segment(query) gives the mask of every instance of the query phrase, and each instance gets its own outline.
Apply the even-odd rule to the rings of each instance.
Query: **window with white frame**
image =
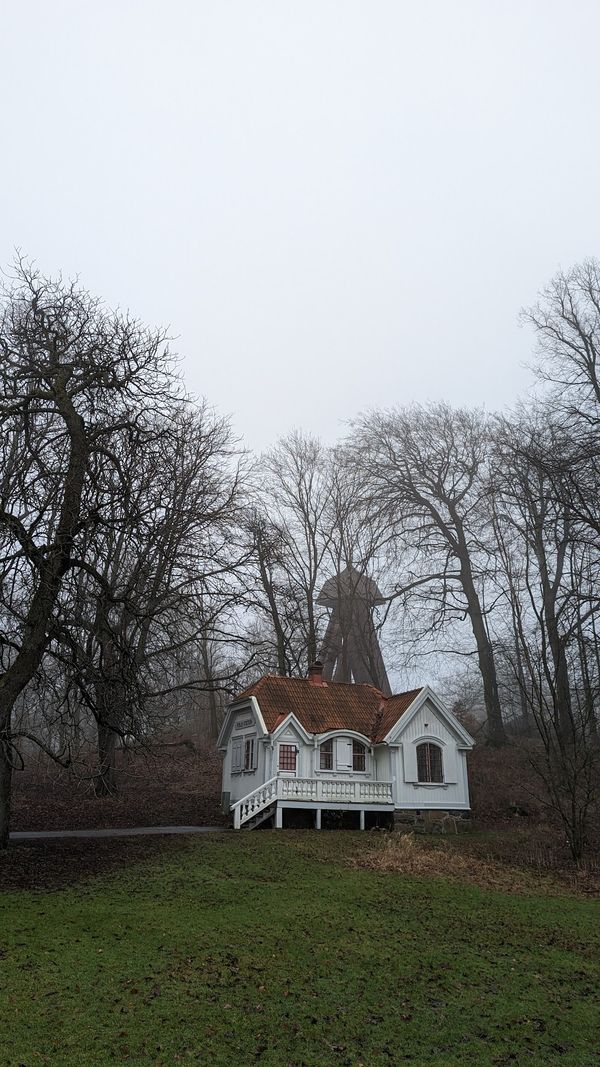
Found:
[[[352,751],[352,767],[354,771],[365,771],[366,767],[366,749],[364,744],[356,740],[353,740]]]
[[[333,740],[331,738],[321,743],[320,747],[319,770],[333,770]]]
[[[334,738],[330,738],[322,742],[319,747],[318,770],[323,771],[333,771],[345,773],[366,771],[367,746],[361,742],[346,736],[342,736]]]
[[[253,738],[246,738],[244,748],[244,771],[252,771],[256,769],[257,745],[256,738],[252,737]]]
[[[439,745],[427,742],[417,745],[416,751],[417,757],[417,776],[419,782],[428,783],[444,783],[443,770],[442,751]]]
[[[290,744],[279,744],[279,761],[278,765],[280,771],[295,772],[296,770],[297,756],[297,750],[296,745]]]

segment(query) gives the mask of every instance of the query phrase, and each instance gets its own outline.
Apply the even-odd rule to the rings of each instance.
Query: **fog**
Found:
[[[592,2],[466,2],[227,2],[34,2],[3,5],[0,68],[3,97],[0,262],[7,265],[18,247],[45,271],[79,276],[87,288],[154,325],[169,324],[188,387],[227,413],[250,447],[262,448],[295,426],[334,440],[349,417],[370,406],[440,399],[492,408],[509,405],[529,387],[532,335],[518,326],[518,314],[554,272],[600,250],[600,218],[596,204],[600,167],[597,133],[599,6]]]

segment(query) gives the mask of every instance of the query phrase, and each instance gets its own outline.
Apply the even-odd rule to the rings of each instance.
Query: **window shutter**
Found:
[[[414,743],[408,742],[404,742],[402,747],[403,749],[404,775],[405,782],[418,782],[416,750]]]
[[[352,740],[337,739],[336,746],[336,765],[338,770],[352,770],[353,762],[353,745]]]
[[[241,738],[233,739],[232,746],[232,773],[236,773],[242,771],[243,749],[243,743]]]

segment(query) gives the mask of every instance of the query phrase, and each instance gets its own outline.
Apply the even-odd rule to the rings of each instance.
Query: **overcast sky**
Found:
[[[170,325],[189,388],[232,415],[235,427],[251,447],[262,448],[295,426],[334,440],[346,419],[367,407],[440,399],[492,408],[509,404],[528,387],[532,336],[517,324],[518,309],[560,268],[600,252],[600,142],[598,137],[600,6],[595,0],[495,0],[363,0],[229,0],[72,0],[1,0],[2,135],[0,261],[7,265],[18,246],[47,273],[79,274],[88,289],[153,325]]]

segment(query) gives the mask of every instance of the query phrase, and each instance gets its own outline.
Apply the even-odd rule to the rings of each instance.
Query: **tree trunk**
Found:
[[[281,623],[279,613],[272,582],[263,559],[259,555],[259,564],[262,583],[267,597],[271,613],[271,617],[276,637],[277,661],[278,673],[282,676],[286,676],[289,672],[286,651],[286,645],[284,632]]]
[[[97,728],[98,740],[98,772],[95,783],[95,794],[99,797],[114,795],[118,792],[116,772],[116,752],[118,735],[111,727],[99,721]]]
[[[6,727],[0,730],[0,850],[6,848],[8,843],[10,824],[11,800],[12,764],[11,755],[9,722]]]
[[[566,540],[561,543],[557,554],[556,571],[553,582],[550,578],[544,542],[543,519],[539,520],[535,527],[534,548],[540,572],[543,611],[552,659],[553,670],[548,679],[554,700],[554,716],[556,733],[564,741],[572,740],[574,723],[572,714],[571,687],[564,643],[561,638],[556,607],[557,592],[562,575],[563,563],[566,547]]]
[[[582,798],[572,795],[569,816],[566,826],[566,835],[572,858],[576,865],[580,865],[584,858],[587,848],[587,805],[580,803]]]
[[[488,729],[488,740],[491,745],[500,746],[507,743],[499,697],[497,680],[493,650],[481,618],[472,621],[473,631],[476,638],[478,654],[478,661],[483,683]],[[484,636],[477,636],[482,629]]]
[[[103,633],[103,643],[106,675],[97,680],[94,687],[97,721],[98,757],[98,772],[95,784],[95,794],[100,797],[118,793],[116,769],[116,754],[117,744],[124,721],[123,708],[125,697],[123,686],[120,679],[109,674],[117,670],[118,657],[111,638]]]
[[[521,633],[520,628],[520,614],[513,582],[512,574],[509,569],[507,576],[509,583],[512,626],[514,639],[515,671],[519,693],[519,697],[522,725],[528,738],[533,735],[534,725],[526,693],[526,681],[520,642]]]
[[[477,650],[479,667],[483,683],[488,731],[488,740],[491,745],[500,746],[507,743],[499,696],[494,653],[485,624],[482,608],[473,578],[467,545],[461,530],[459,528],[459,557],[462,588],[467,602],[467,606]]]
[[[529,705],[526,694],[526,682],[520,646],[518,638],[516,634],[516,625],[515,628],[515,664],[522,724],[527,737],[533,736],[534,728]]]
[[[318,649],[316,627],[313,597],[314,597],[314,581],[308,591],[307,600],[307,669],[309,669],[318,657]]]
[[[204,635],[201,640],[201,652],[202,658],[204,679],[208,686],[209,720],[209,731],[211,741],[216,742],[219,733],[218,712],[218,704],[216,694],[214,687],[213,670],[209,646],[207,638]]]
[[[574,729],[574,722],[572,714],[571,691],[568,666],[566,658],[564,644],[561,639],[554,609],[554,603],[545,598],[544,607],[544,613],[552,659],[553,672],[552,687],[555,704],[554,713],[556,733],[566,742],[571,740]]]
[[[34,676],[42,660],[48,641],[48,625],[60,588],[62,579],[68,567],[74,539],[80,516],[82,495],[88,459],[88,450],[84,421],[76,411],[63,386],[61,382],[56,388],[57,406],[67,426],[70,442],[69,460],[65,480],[59,520],[54,543],[40,572],[40,578],[25,618],[22,630],[23,634],[21,646],[12,663],[0,678],[0,742],[2,769],[0,773],[0,849],[7,846],[10,814],[10,792],[12,775],[10,768],[10,727],[13,708],[18,697]]]

